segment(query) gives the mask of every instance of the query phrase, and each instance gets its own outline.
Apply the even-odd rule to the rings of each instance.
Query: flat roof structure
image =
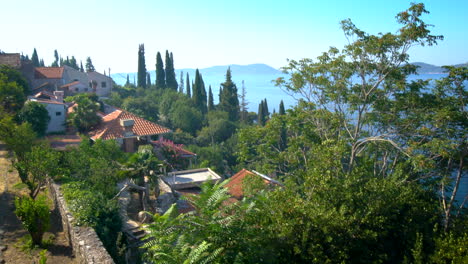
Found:
[[[206,168],[198,169],[186,170],[182,171],[170,172],[167,176],[163,177],[164,181],[174,189],[176,190],[183,189],[191,188],[200,186],[202,183],[210,181],[214,183],[219,181],[223,178],[207,167]]]

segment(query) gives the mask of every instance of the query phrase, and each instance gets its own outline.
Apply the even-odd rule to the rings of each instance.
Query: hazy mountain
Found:
[[[439,66],[434,65],[421,62],[412,62],[414,63],[410,63],[419,67],[417,70],[419,74],[438,74],[445,73],[448,71],[447,70]],[[468,63],[463,63],[465,64],[458,64],[452,66],[459,67],[467,67],[468,65]]]

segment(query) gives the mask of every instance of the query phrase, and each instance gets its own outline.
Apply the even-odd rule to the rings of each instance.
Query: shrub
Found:
[[[15,203],[16,208],[15,213],[22,222],[23,225],[30,234],[34,245],[42,245],[42,240],[43,234],[47,231],[50,225],[50,213],[48,204],[45,196],[40,196],[35,200],[29,197],[22,197],[16,198]]]

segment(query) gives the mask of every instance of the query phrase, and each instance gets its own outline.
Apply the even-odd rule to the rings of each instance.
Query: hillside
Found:
[[[412,62],[414,63],[410,63],[419,67],[417,71],[418,71],[419,74],[439,74],[447,72],[447,70],[446,70],[440,66],[429,64],[422,62]],[[462,64],[458,64],[452,66],[459,67],[467,67],[468,65],[468,63],[464,63]]]

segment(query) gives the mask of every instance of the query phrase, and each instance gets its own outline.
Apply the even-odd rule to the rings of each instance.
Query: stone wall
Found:
[[[114,264],[113,260],[106,250],[93,228],[73,226],[74,219],[67,206],[59,185],[51,181],[48,184],[49,193],[55,204],[55,208],[59,210],[61,217],[64,232],[67,234],[67,239],[69,244],[73,249],[76,258],[83,264]]]

